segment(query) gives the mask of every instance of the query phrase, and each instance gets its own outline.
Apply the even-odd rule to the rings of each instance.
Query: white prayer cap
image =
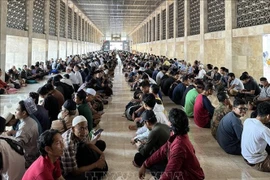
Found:
[[[14,115],[12,113],[8,112],[9,113],[5,113],[2,117],[6,120],[5,123],[6,124],[12,119]]]
[[[80,115],[78,116],[77,116],[73,119],[72,123],[72,127],[73,127],[82,122],[87,122],[86,118],[84,116]]]
[[[88,88],[85,90],[86,94],[95,96],[96,95],[96,91],[92,88]]]

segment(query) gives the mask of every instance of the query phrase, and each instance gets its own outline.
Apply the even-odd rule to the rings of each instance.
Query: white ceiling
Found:
[[[79,9],[95,24],[104,35],[109,36],[112,34],[122,34],[120,35],[125,36],[133,30],[154,11],[161,3],[166,0],[72,0],[74,4],[76,4]]]

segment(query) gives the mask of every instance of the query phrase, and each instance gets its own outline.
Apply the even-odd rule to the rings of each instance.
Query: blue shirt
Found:
[[[243,128],[243,126],[240,119],[236,116],[234,112],[230,112],[222,118],[219,124],[217,131],[217,140],[222,149],[226,152],[232,154],[241,154],[241,139]]]
[[[186,89],[186,87],[183,83],[179,83],[174,89],[173,91],[172,100],[175,104],[179,105],[181,104],[181,100],[183,96]]]

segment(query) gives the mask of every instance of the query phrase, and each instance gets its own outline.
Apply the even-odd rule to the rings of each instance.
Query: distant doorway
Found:
[[[123,50],[123,42],[122,41],[120,42],[112,42],[111,40],[110,45],[110,50]]]

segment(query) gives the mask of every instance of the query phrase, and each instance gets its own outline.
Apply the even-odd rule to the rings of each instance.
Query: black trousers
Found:
[[[147,158],[148,157],[145,157],[141,154],[139,152],[137,153],[136,153],[134,157],[134,161],[139,167],[142,166],[142,165]]]

